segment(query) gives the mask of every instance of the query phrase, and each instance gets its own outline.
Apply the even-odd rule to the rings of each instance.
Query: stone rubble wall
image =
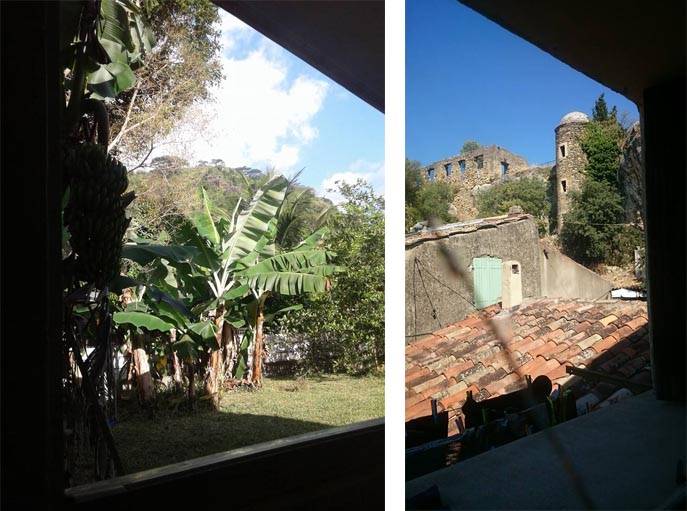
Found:
[[[625,196],[625,213],[627,222],[635,222],[640,219],[644,225],[643,194],[643,179],[641,155],[641,134],[639,122],[636,122],[630,129],[623,142],[619,176],[619,182]]]

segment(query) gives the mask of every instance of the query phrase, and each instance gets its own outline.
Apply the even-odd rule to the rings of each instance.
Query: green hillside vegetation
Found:
[[[544,235],[548,228],[548,220],[551,207],[551,202],[547,188],[547,183],[540,179],[527,177],[520,179],[506,181],[481,192],[477,196],[477,208],[481,217],[486,217],[506,214],[511,207],[520,206],[524,212],[530,214],[536,218],[540,236]]]
[[[135,172],[129,175],[129,189],[135,191],[137,199],[131,205],[132,226],[136,235],[160,242],[168,241],[183,225],[183,218],[190,218],[203,208],[202,198],[198,191],[200,187],[204,188],[218,214],[229,216],[240,198],[246,206],[255,193],[270,177],[271,173],[249,168],[231,168],[213,164],[190,167],[182,160],[169,162],[170,158],[164,157],[164,164],[157,161],[154,168],[147,172]],[[317,229],[325,220],[333,205],[329,199],[317,196],[314,189],[298,184],[297,179],[292,182],[280,216],[282,227],[279,232],[283,234],[280,245],[289,248],[297,240]]]

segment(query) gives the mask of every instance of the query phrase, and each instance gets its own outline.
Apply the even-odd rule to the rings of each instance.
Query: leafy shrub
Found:
[[[455,191],[450,183],[443,181],[426,182],[421,176],[422,168],[419,162],[406,159],[405,174],[405,204],[406,208],[405,215],[405,226],[407,231],[418,222],[425,221],[433,217],[437,218],[444,222],[449,222],[455,220],[454,216],[449,213],[449,207],[453,201]]]
[[[331,216],[328,224],[331,229],[329,238],[330,248],[336,253],[335,264],[345,267],[345,271],[335,276],[333,288],[327,293],[299,298],[304,307],[285,316],[281,323],[282,327],[308,340],[308,345],[303,362],[303,371],[312,373],[333,372],[356,374],[369,373],[384,366],[384,203],[382,198],[376,195],[369,185],[359,181],[352,185],[341,182],[339,189],[345,200],[336,213]]]
[[[525,212],[536,217],[540,235],[545,235],[550,207],[550,201],[547,195],[547,183],[541,179],[531,178],[522,178],[501,183],[481,192],[477,196],[477,205],[480,216],[485,217],[505,214],[513,206],[521,206]]]
[[[641,232],[635,227],[623,224],[624,212],[621,196],[610,183],[586,179],[580,192],[571,192],[571,209],[564,217],[560,238],[564,252],[574,259],[586,264],[590,264],[602,262],[613,265],[623,265],[632,261],[634,248],[643,244]]]

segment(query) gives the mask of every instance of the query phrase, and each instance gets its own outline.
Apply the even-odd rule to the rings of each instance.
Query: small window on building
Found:
[[[565,158],[566,156],[566,145],[564,144],[560,146],[560,154],[561,158]]]
[[[502,177],[507,175],[508,173],[509,165],[508,163],[504,161],[505,162],[501,162],[501,175]]]
[[[435,169],[433,168],[428,168],[427,171],[427,176],[428,180],[433,181],[435,178]]]
[[[461,174],[464,174],[466,170],[466,161],[464,160],[459,160],[458,165],[459,163],[459,167]]]
[[[566,180],[562,180],[561,183],[562,191],[565,193],[567,193],[567,182]]]
[[[484,165],[484,162],[483,155],[478,155],[480,156],[475,157],[475,161],[477,165],[477,169],[482,169]]]
[[[445,173],[446,177],[450,177],[452,172],[452,163],[448,163],[444,165]]]
[[[519,265],[517,264],[512,264],[511,267],[512,274],[519,274]]]

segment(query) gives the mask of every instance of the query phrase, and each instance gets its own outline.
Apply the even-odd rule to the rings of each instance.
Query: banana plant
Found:
[[[246,209],[240,212],[241,200],[230,218],[220,217],[216,222],[212,215],[214,208],[205,191],[201,189],[202,210],[190,219],[194,230],[181,230],[186,246],[164,246],[141,243],[125,245],[123,255],[143,264],[162,258],[166,260],[169,267],[174,267],[177,282],[184,282],[186,288],[196,285],[203,278],[210,296],[196,301],[190,310],[203,317],[213,319],[215,340],[210,349],[205,391],[214,396],[218,396],[221,354],[225,321],[231,321],[232,328],[244,321],[247,326],[239,352],[245,354],[249,344],[253,345],[252,381],[257,384],[261,381],[263,344],[262,329],[265,319],[265,305],[270,293],[290,295],[327,291],[331,285],[330,276],[339,269],[330,263],[333,254],[320,247],[327,230],[321,229],[288,252],[278,252],[275,242],[278,218],[289,183],[283,176],[275,175],[259,189]],[[244,376],[247,362],[243,356],[235,365],[234,376],[240,379]]]
[[[263,258],[257,253],[239,263],[246,266],[235,271],[235,278],[249,287],[254,298],[246,315],[246,320],[253,347],[251,382],[255,385],[260,385],[262,381],[262,365],[264,354],[264,340],[263,327],[266,321],[277,314],[295,309],[297,306],[288,307],[267,315],[265,309],[270,294],[277,294],[291,296],[329,291],[331,287],[330,277],[341,269],[330,262],[334,254],[321,248],[320,245],[327,232],[327,228],[322,228],[300,243],[295,249]]]
[[[82,2],[66,2],[63,11],[62,56],[65,68],[69,68],[71,72],[64,86],[70,90],[69,102],[66,112],[65,121],[69,133],[76,126],[84,107],[82,100],[87,93],[91,100],[109,100],[134,86],[136,82],[134,71],[145,64],[145,55],[150,52],[156,43],[152,28],[145,22],[150,0],[87,0]]]

